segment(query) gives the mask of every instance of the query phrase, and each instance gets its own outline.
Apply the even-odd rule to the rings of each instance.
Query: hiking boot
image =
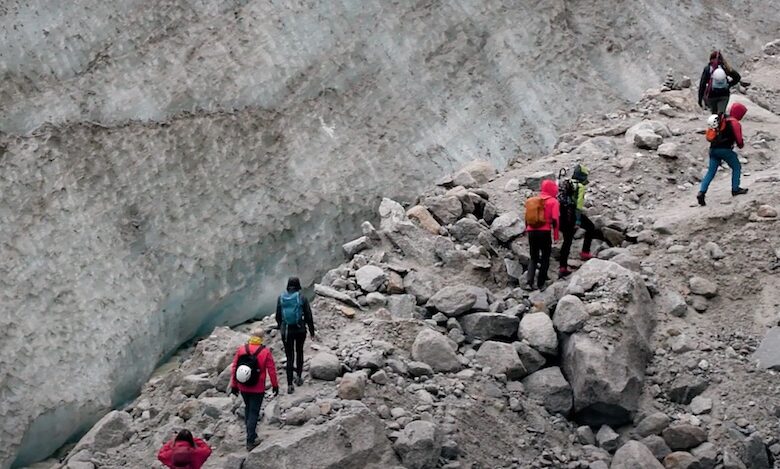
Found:
[[[301,375],[298,375],[297,379],[295,381],[295,385],[299,386],[299,387],[303,385],[304,383],[303,379]]]
[[[567,267],[560,267],[559,270],[558,278],[564,278],[571,274],[573,272]]]
[[[706,206],[705,195],[705,193],[701,192],[699,192],[696,197],[699,205],[702,206]]]
[[[251,452],[254,448],[258,446],[260,443],[259,441],[255,440],[256,441],[248,442],[246,443],[246,447],[247,451]]]
[[[580,259],[583,261],[587,261],[593,258],[592,254],[590,252],[586,252],[584,251],[580,253]]]
[[[288,394],[293,394],[295,388],[293,384],[289,384],[288,387],[288,391],[287,389]]]
[[[736,190],[732,190],[732,196],[743,195],[748,193],[748,189],[744,188],[739,188]]]

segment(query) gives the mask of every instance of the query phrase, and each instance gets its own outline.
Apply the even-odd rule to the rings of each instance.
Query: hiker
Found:
[[[526,210],[525,216],[530,252],[530,261],[527,274],[527,282],[529,290],[534,288],[534,278],[538,267],[537,285],[540,290],[544,288],[547,278],[547,274],[552,247],[552,239],[559,241],[559,203],[557,198],[558,186],[554,180],[543,180],[541,184],[541,190],[539,195],[528,199],[525,206]]]
[[[303,381],[302,375],[304,358],[303,353],[305,340],[307,336],[306,327],[307,327],[314,341],[316,337],[310,303],[301,292],[300,280],[296,277],[289,277],[287,284],[286,291],[278,298],[276,310],[276,321],[281,333],[286,355],[286,371],[288,387],[288,394],[293,394],[295,386],[303,386]],[[298,375],[294,381],[293,370]]]
[[[200,469],[209,457],[212,451],[210,447],[200,438],[194,438],[190,431],[186,429],[182,429],[176,436],[162,446],[158,454],[158,459],[162,464],[171,469]]]
[[[278,380],[275,363],[270,349],[263,346],[264,330],[257,329],[252,332],[246,344],[238,347],[232,363],[231,384],[231,393],[236,395],[240,392],[245,405],[246,445],[248,452],[258,444],[256,429],[266,389],[266,376],[269,376],[274,396],[279,394]]]
[[[561,225],[560,229],[563,235],[563,241],[560,252],[559,279],[572,273],[567,264],[576,229],[580,227],[585,231],[580,258],[585,262],[593,257],[590,252],[593,239],[597,239],[609,243],[604,237],[602,232],[596,228],[592,221],[583,213],[586,189],[589,182],[589,171],[585,166],[578,164],[573,170],[571,179],[560,180],[559,199],[561,215],[560,221]]]
[[[725,113],[730,95],[730,89],[738,84],[741,79],[740,74],[727,63],[720,51],[715,51],[711,52],[709,63],[705,67],[701,75],[698,93],[698,105],[704,107],[705,102],[712,114],[721,115]]]
[[[732,104],[728,115],[723,119],[713,119],[716,129],[708,130],[708,140],[711,140],[709,154],[709,165],[708,170],[701,183],[700,190],[697,195],[697,200],[700,206],[706,206],[706,193],[710,184],[714,178],[721,162],[725,162],[732,170],[732,196],[747,194],[748,190],[740,187],[741,167],[737,154],[733,149],[734,145],[741,149],[744,145],[741,123],[740,122],[748,110],[743,104],[739,102]]]

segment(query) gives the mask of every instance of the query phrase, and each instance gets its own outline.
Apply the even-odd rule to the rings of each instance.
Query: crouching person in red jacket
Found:
[[[183,429],[178,433],[176,437],[165,443],[158,453],[158,459],[167,467],[171,469],[200,469],[209,457],[212,451],[210,447],[200,438],[194,438],[189,430]]]
[[[263,345],[264,332],[261,328],[252,332],[247,344],[240,346],[237,350],[232,363],[231,392],[236,395],[240,392],[245,404],[245,420],[247,436],[246,450],[250,451],[258,445],[256,429],[266,388],[266,374],[270,377],[272,388],[275,396],[279,391],[277,374],[274,360],[271,351]]]

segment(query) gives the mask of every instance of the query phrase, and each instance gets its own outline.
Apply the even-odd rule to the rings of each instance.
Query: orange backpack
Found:
[[[709,142],[714,142],[718,137],[726,128],[726,123],[728,119],[726,116],[720,115],[718,118],[718,125],[714,128],[708,127],[705,133],[706,140]]]
[[[527,199],[525,203],[525,222],[527,226],[534,228],[541,228],[546,224],[545,211],[545,200],[540,196],[534,196]]]

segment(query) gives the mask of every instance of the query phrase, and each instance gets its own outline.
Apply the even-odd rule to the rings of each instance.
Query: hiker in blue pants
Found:
[[[304,357],[303,353],[304,345],[307,335],[307,326],[313,340],[317,340],[310,303],[301,292],[300,280],[296,277],[289,277],[286,292],[279,296],[277,303],[275,318],[280,331],[284,345],[287,360],[286,365],[286,371],[288,387],[288,394],[292,394],[294,390],[294,385],[303,386],[303,380],[302,376]],[[293,371],[298,375],[294,381],[293,377]]]
[[[741,149],[744,145],[742,129],[740,122],[748,110],[743,104],[737,102],[733,104],[721,127],[712,141],[709,153],[709,164],[707,173],[701,183],[700,190],[696,197],[700,206],[706,206],[705,196],[710,184],[718,170],[720,162],[725,162],[732,169],[732,196],[745,195],[749,190],[740,187],[741,167],[738,156],[733,149],[735,145]]]

